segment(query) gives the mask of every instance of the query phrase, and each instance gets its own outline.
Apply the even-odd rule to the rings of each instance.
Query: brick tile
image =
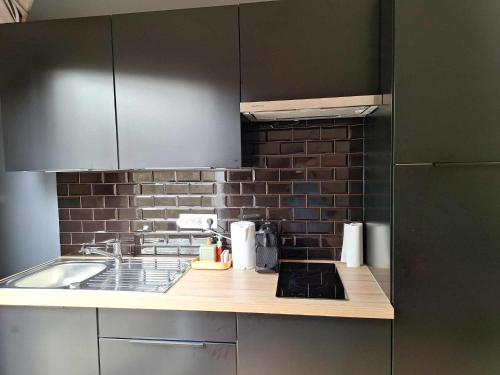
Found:
[[[165,207],[170,206],[177,206],[177,198],[172,196],[155,196],[153,199],[153,205],[156,206],[161,206]]]
[[[282,154],[300,154],[305,153],[305,143],[303,142],[283,142],[285,143],[281,143],[280,152]]]
[[[103,173],[101,172],[81,172],[80,175],[80,182],[83,183],[102,183],[103,181]]]
[[[239,181],[252,181],[253,179],[253,171],[251,170],[231,170],[227,172],[227,180],[228,182]]]
[[[261,207],[279,207],[280,205],[280,201],[279,196],[266,195],[262,195],[260,196],[255,196],[255,205]]]
[[[126,219],[130,220],[133,219],[137,219],[141,218],[141,211],[135,208],[126,208],[124,209],[118,209],[117,211],[118,215],[118,219],[122,220]]]
[[[78,183],[79,181],[79,173],[75,173],[71,172],[72,173],[66,172],[57,172],[56,177],[57,183]]]
[[[225,180],[225,171],[221,170],[216,170],[218,171],[201,171],[201,180],[205,182],[224,182]]]
[[[335,179],[338,180],[363,180],[363,168],[361,167],[355,167],[351,168],[336,168],[335,171]]]
[[[105,207],[108,208],[128,208],[129,206],[129,199],[125,196],[106,196],[105,198],[104,196],[105,202]]]
[[[287,129],[283,130],[271,130],[267,132],[267,140],[270,141],[283,141],[292,140],[292,129]]]
[[[307,199],[307,203],[308,207],[332,207],[333,205],[333,196],[327,195],[308,195]]]
[[[258,155],[275,155],[280,154],[280,150],[281,150],[279,142],[272,142],[268,143],[265,143],[255,144],[254,148],[255,150],[255,154]]]
[[[82,232],[82,222],[80,221],[61,221],[59,222],[60,232]]]
[[[176,171],[176,177],[177,181],[182,182],[196,182],[201,180],[201,172],[199,171]]]
[[[69,233],[60,233],[60,244],[63,245],[67,244],[71,244],[71,234]]]
[[[92,194],[95,195],[115,195],[115,185],[113,184],[93,184],[92,187]]]
[[[292,166],[292,158],[287,156],[268,156],[267,158],[267,162],[266,164],[268,168],[291,168]]]
[[[296,140],[316,140],[320,139],[320,128],[308,128],[304,129],[294,129],[293,135],[293,139]]]
[[[317,248],[313,249],[309,249],[308,251],[308,255],[309,259],[324,260],[336,260],[335,255],[335,250],[331,248]]]
[[[319,247],[320,245],[320,236],[296,236],[295,239],[295,246],[300,247]]]
[[[348,191],[347,182],[343,181],[334,181],[330,182],[322,182],[321,185],[321,193],[326,194],[338,194],[347,193]]]
[[[82,221],[82,225],[84,233],[85,232],[94,232],[105,231],[105,221]]]
[[[343,154],[326,154],[321,156],[321,166],[324,167],[340,167],[347,166],[347,155]]]
[[[239,220],[240,218],[240,209],[238,208],[225,208],[221,209],[218,209],[217,212],[219,218],[222,219],[234,219]]]
[[[103,175],[105,184],[106,183],[124,183],[128,182],[127,173],[125,172],[105,172]]]
[[[256,169],[255,172],[255,181],[278,181],[279,179],[279,170],[277,169]]]
[[[282,169],[284,170],[280,170],[280,180],[283,181],[301,180],[305,180],[306,176],[305,170],[301,169]]]
[[[320,193],[320,184],[316,182],[309,182],[301,183],[295,182],[293,185],[293,190],[294,194],[316,194]]]
[[[118,195],[135,195],[140,194],[140,185],[136,184],[120,184],[116,185],[116,191]]]
[[[280,249],[280,258],[283,259],[287,259],[306,260],[308,257],[307,253],[307,249],[301,248],[292,248],[284,247]]]
[[[333,234],[335,231],[334,224],[331,222],[312,222],[308,223],[308,233],[315,234]]]
[[[252,207],[253,205],[253,196],[227,196],[226,199],[226,205],[229,207]]]
[[[308,141],[307,144],[307,153],[310,154],[331,153],[333,152],[333,142],[329,141]]]
[[[57,184],[57,195],[60,196],[65,196],[69,195],[69,186],[66,184]]]
[[[70,216],[71,220],[92,220],[93,218],[93,210],[91,209],[71,209],[70,212]]]
[[[363,196],[361,195],[336,195],[335,198],[335,206],[338,207],[363,207]]]
[[[306,223],[302,222],[293,222],[287,221],[289,222],[283,222],[282,225],[282,232],[285,233],[305,233],[306,231]]]
[[[189,192],[189,184],[183,183],[179,184],[166,184],[165,187],[165,193],[168,194],[188,194]]]
[[[347,219],[347,210],[344,208],[323,208],[321,209],[322,219],[325,220],[343,220]]]
[[[350,168],[351,167],[363,166],[364,162],[364,154],[360,153],[358,154],[350,154],[349,156],[349,160],[348,164]]]
[[[128,173],[128,181],[133,182],[139,183],[146,182],[152,182],[153,180],[153,172],[151,171],[134,171]]]
[[[271,220],[292,220],[293,218],[293,209],[291,208],[269,208],[268,211],[268,219]]]
[[[104,197],[102,196],[83,196],[85,197],[81,197],[81,207],[84,208],[104,208]]]
[[[154,171],[153,174],[153,181],[156,182],[168,182],[175,181],[175,171]]]
[[[326,140],[343,139],[347,139],[348,137],[348,131],[347,127],[343,126],[341,127],[323,128],[321,131],[321,139]]]
[[[364,126],[362,125],[354,125],[349,127],[349,138],[352,139],[359,138],[363,138],[364,136]]]
[[[130,197],[130,206],[133,207],[150,207],[154,206],[154,198],[151,196],[132,196],[134,197]]]
[[[305,207],[306,205],[306,196],[304,195],[282,195],[280,198],[282,208],[283,207]]]
[[[241,186],[242,191],[241,189],[242,194],[266,194],[266,183],[264,182],[257,182],[253,183],[242,183]]]
[[[70,220],[70,210],[68,209],[60,209],[58,210],[59,214],[59,220]]]
[[[142,218],[146,220],[149,219],[164,219],[166,218],[164,209],[142,209]]]
[[[81,200],[80,197],[61,197],[59,198],[58,199],[58,204],[59,208],[79,208]]]
[[[329,180],[333,179],[333,171],[335,171],[331,168],[318,168],[314,169],[308,169],[307,172],[307,179],[310,180]]]
[[[97,220],[105,220],[116,219],[116,210],[114,209],[94,209],[94,219]]]
[[[338,235],[323,235],[322,238],[322,246],[325,247],[341,247],[342,245],[342,236]]]
[[[319,220],[320,218],[320,209],[316,208],[295,208],[294,211],[294,219],[297,220]]]
[[[178,199],[178,205],[181,206],[201,206],[201,196],[179,196]]]
[[[129,232],[130,230],[129,221],[124,221],[117,220],[115,221],[106,221],[106,231],[109,232]]]
[[[344,141],[338,140],[336,141],[335,142],[335,152],[338,153],[352,153],[363,152],[363,140],[356,140]]]
[[[265,208],[243,208],[242,211],[242,219],[245,220],[255,221],[256,220],[266,220],[267,216],[267,213]]]
[[[288,194],[292,193],[292,183],[282,182],[284,183],[278,182],[280,183],[269,182],[268,184],[267,182],[268,192],[270,194]]]
[[[217,194],[241,194],[240,183],[224,183],[222,184],[217,184],[216,190]]]
[[[214,185],[212,184],[190,184],[190,193],[193,194],[214,194]]]
[[[164,192],[164,185],[162,184],[142,184],[141,187],[141,193],[144,195],[148,195],[163,194]]]
[[[320,165],[320,158],[318,157],[304,156],[300,156],[298,157],[294,157],[293,161],[294,165],[295,168],[314,167],[319,167]]]
[[[80,245],[86,243],[93,243],[95,239],[95,234],[93,233],[72,233],[71,238],[72,236],[72,244],[76,244]]]

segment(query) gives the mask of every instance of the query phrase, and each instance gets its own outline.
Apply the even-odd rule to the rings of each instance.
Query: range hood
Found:
[[[240,104],[240,113],[253,122],[276,121],[283,121],[313,119],[341,118],[364,117],[374,112],[382,102],[382,95],[369,95],[365,96],[338,97],[311,99],[252,102],[245,102]]]

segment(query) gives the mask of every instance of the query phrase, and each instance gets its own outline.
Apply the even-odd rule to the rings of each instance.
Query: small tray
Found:
[[[208,261],[200,261],[198,257],[193,260],[192,263],[191,267],[194,269],[205,270],[226,270],[230,268],[232,264],[232,257],[230,254],[229,259],[229,261],[225,263]]]

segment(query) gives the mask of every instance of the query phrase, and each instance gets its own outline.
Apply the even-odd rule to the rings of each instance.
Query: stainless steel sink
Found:
[[[55,289],[65,288],[78,289],[155,292],[166,292],[190,267],[191,261],[179,258],[165,258],[137,259],[131,258],[118,264],[113,260],[67,260],[59,259],[33,268],[3,280],[0,283],[0,288],[32,288]]]

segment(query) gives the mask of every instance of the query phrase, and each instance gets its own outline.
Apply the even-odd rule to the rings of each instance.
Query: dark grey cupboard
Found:
[[[500,370],[500,359],[498,355],[500,348],[500,302],[498,290],[500,283],[500,262],[498,216],[500,209],[500,166],[395,166],[394,195],[394,302],[396,313],[394,324],[394,375],[438,374],[443,375],[466,374],[498,374]]]
[[[395,0],[395,123],[395,162],[401,163],[448,161],[500,161],[500,133],[498,125],[500,110],[497,97],[500,90],[500,39],[500,2],[491,0],[474,3],[467,1],[444,1],[426,0],[416,2]]]
[[[391,321],[358,319],[336,319],[316,317],[304,317],[265,315],[238,314],[238,375],[301,375],[305,374],[326,375],[391,375]]]
[[[241,94],[243,102],[257,101],[379,94],[379,0],[294,0],[292,1],[277,1],[240,5],[241,73]]]
[[[110,19],[106,17],[90,18],[0,25],[0,98],[2,106],[1,117],[4,135],[6,169],[10,171],[23,170],[116,169],[118,164],[114,102],[111,30]]]
[[[0,375],[49,375],[99,375],[96,309],[63,308],[11,307],[1,306],[0,311]]]
[[[135,375],[139,373],[180,375],[185,374],[209,374],[236,375],[236,315],[232,313],[219,313],[197,312],[127,310],[99,309],[99,346],[101,375]]]
[[[236,167],[241,165],[241,149],[239,103],[239,68],[238,7],[230,6],[112,16],[113,33],[118,131],[118,140],[120,156],[120,169],[179,167]]]

